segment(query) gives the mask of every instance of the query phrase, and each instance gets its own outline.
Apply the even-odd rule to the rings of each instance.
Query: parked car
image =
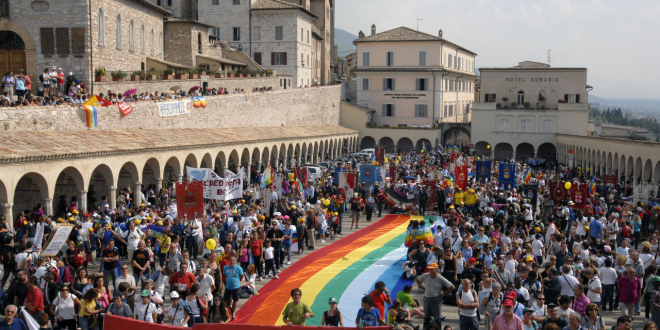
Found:
[[[320,162],[315,165],[317,165],[326,169],[330,168],[332,166],[331,162]]]
[[[308,178],[309,181],[313,182],[317,179],[321,178],[323,171],[324,173],[324,168],[320,166],[316,165],[304,165],[300,167],[304,167],[307,168]]]

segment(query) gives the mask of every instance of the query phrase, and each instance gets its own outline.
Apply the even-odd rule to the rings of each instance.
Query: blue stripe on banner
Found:
[[[403,270],[402,266],[407,259],[407,256],[404,255],[395,263],[388,268],[376,281],[383,281],[390,292],[390,296],[392,301],[394,301],[398,292],[403,290],[404,284],[398,288],[396,287],[398,283],[402,278]],[[375,282],[370,289],[370,292],[375,288]],[[385,308],[388,309],[390,305],[386,304]],[[387,320],[386,316],[385,318],[386,322]]]
[[[400,261],[401,257],[406,255],[407,249],[403,244],[400,247],[392,251],[366,269],[351,282],[342,295],[337,308],[344,314],[344,323],[346,327],[354,327],[358,311],[361,307],[361,300],[363,296],[370,293],[377,281],[373,279],[379,278],[385,273],[394,265]],[[399,277],[403,271],[402,269],[399,273]]]
[[[414,280],[399,277],[398,281],[392,286],[391,285],[390,293],[392,300],[396,299],[398,292],[402,291],[405,286],[409,285],[413,286],[414,282]],[[390,305],[387,305],[386,308],[390,308]],[[401,273],[403,273],[403,271],[401,268]],[[390,288],[389,284],[387,287]]]

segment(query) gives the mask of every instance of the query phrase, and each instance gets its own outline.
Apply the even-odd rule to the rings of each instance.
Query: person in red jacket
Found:
[[[187,272],[188,267],[188,263],[181,263],[179,267],[179,272],[174,273],[169,280],[171,292],[176,291],[182,299],[185,299],[191,286],[196,283],[196,277],[191,273]]]
[[[44,305],[43,298],[43,294],[38,285],[39,280],[36,276],[31,276],[28,280],[26,284],[28,288],[28,293],[24,304],[27,309],[29,313],[33,318],[37,319],[40,314],[43,313]]]

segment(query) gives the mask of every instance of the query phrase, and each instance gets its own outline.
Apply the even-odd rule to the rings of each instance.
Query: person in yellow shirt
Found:
[[[288,176],[289,182],[291,183],[295,181],[295,175],[293,171],[289,173]]]
[[[460,187],[454,195],[454,204],[457,206],[459,206],[463,201],[465,197],[465,194]]]
[[[96,299],[100,297],[100,293],[97,289],[91,288],[84,294],[81,300],[81,306],[78,320],[81,330],[89,330],[98,329],[98,324],[96,324],[92,316],[96,314],[102,313],[105,311],[102,309],[96,309]]]
[[[477,210],[475,206],[476,206],[478,196],[477,195],[474,189],[468,189],[468,192],[464,195],[465,200],[465,204],[474,217],[475,216],[477,215]]]

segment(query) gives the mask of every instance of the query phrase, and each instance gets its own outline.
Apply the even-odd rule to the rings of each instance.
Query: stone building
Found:
[[[402,27],[380,33],[376,33],[376,26],[372,25],[371,34],[367,36],[361,31],[354,43],[357,47],[357,67],[350,69],[357,77],[357,91],[358,105],[375,110],[372,124],[376,126],[395,127],[433,126],[443,122],[451,122],[466,123],[470,121],[470,110],[473,99],[474,83],[477,77],[474,71],[475,53],[444,38],[441,29],[438,36]]]
[[[472,128],[472,140],[475,145],[475,154],[486,155],[499,159],[525,159],[536,156],[552,159],[556,158],[558,134],[567,134],[587,137],[588,127],[588,115],[590,108],[588,101],[588,92],[592,87],[587,84],[587,68],[555,68],[543,63],[525,61],[514,67],[494,68],[479,68],[481,74],[479,102],[473,105]]]
[[[332,82],[332,63],[331,56],[334,39],[334,18],[332,0],[212,0],[198,3],[198,17],[200,21],[213,26],[212,33],[221,41],[227,42],[228,46],[235,49],[239,48],[256,62],[264,67],[291,76],[294,87],[317,84],[324,85]],[[314,69],[316,57],[318,59],[318,69]],[[315,52],[314,47],[319,48]]]

